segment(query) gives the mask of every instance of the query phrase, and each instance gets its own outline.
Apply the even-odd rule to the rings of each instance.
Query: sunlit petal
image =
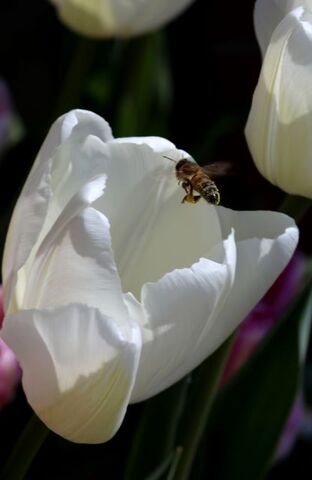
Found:
[[[98,443],[108,440],[118,429],[126,411],[129,397],[135,377],[140,351],[140,334],[135,324],[131,330],[125,331],[116,326],[115,322],[95,309],[73,303],[65,307],[49,310],[29,310],[6,318],[4,324],[3,338],[16,353],[20,361],[23,372],[23,385],[28,401],[38,415],[50,428],[71,441]]]
[[[246,138],[255,163],[260,172],[271,182],[288,193],[312,197],[312,164],[311,160],[312,152],[311,132],[312,126],[312,99],[311,90],[312,68],[312,14],[302,8],[298,8],[287,15],[275,30],[265,56],[258,84],[255,91],[246,129]]]
[[[255,30],[262,54],[264,56],[274,30],[283,18],[296,7],[301,6],[311,10],[312,8],[312,0],[257,0],[255,4],[254,17]]]
[[[38,154],[37,158],[25,184],[15,208],[7,236],[2,267],[3,281],[5,286],[4,293],[4,303],[7,310],[11,298],[16,280],[16,275],[18,271],[26,261],[37,241],[41,231],[43,229],[50,201],[53,194],[51,183],[51,173],[53,168],[54,156],[60,147],[75,131],[75,126],[79,124],[79,131],[81,135],[86,131],[91,131],[105,141],[111,140],[111,130],[107,123],[100,117],[90,112],[75,110],[59,118],[53,125]]]
[[[130,314],[140,322],[143,336],[143,349],[135,387],[130,400],[137,401],[149,397],[178,380],[201,362],[205,357],[213,352],[235,329],[250,310],[257,303],[285,266],[297,243],[298,233],[295,224],[289,217],[271,212],[236,212],[218,207],[218,211],[224,240],[224,256],[222,263],[215,262],[208,259],[202,259],[189,269],[177,270],[164,276],[158,283],[144,285],[141,309],[133,297],[128,296],[127,301]]]

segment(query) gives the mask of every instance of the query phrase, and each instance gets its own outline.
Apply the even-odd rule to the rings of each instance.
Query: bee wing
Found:
[[[233,165],[232,164],[228,162],[224,162],[220,161],[220,162],[207,165],[203,166],[202,168],[209,177],[214,178],[219,178],[226,175],[233,175],[234,173]]]

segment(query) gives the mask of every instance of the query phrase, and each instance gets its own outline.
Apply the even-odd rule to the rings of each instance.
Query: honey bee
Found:
[[[186,159],[183,159],[176,161],[168,157],[164,157],[176,163],[175,171],[178,182],[182,187],[186,193],[181,203],[185,203],[186,202],[196,204],[202,196],[209,204],[218,205],[220,202],[220,194],[217,186],[211,177],[222,176],[227,169],[227,165],[222,163],[218,164],[212,164],[204,166],[201,166],[196,163]],[[194,191],[198,193],[200,195],[194,195]]]

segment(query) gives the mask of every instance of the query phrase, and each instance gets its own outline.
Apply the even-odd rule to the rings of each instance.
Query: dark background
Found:
[[[120,40],[94,41],[83,40],[60,23],[52,6],[44,0],[13,0],[0,3],[0,76],[5,79],[11,90],[15,110],[20,115],[24,128],[24,135],[20,142],[2,155],[0,166],[0,247],[1,251],[13,206],[38,150],[52,122],[59,114],[76,107],[90,109],[103,116],[111,124],[116,136],[125,133],[129,135],[164,134],[179,147],[190,152],[202,164],[221,160],[232,163],[235,174],[220,181],[222,204],[238,209],[276,208],[283,197],[282,193],[267,183],[257,172],[253,165],[245,143],[243,132],[261,63],[260,53],[254,36],[252,20],[253,0],[242,2],[226,2],[198,0],[181,16],[170,24],[161,35],[163,58],[171,80],[171,88],[161,112],[156,98],[154,107],[158,114],[163,113],[162,122],[155,122],[143,115],[127,132],[127,124],[121,125],[118,109],[121,101],[121,92],[126,90],[135,100],[137,84],[126,73],[135,70],[138,52],[149,40],[145,37],[124,42]],[[27,476],[27,480],[50,479],[121,479],[125,461],[137,423],[144,405],[130,406],[125,422],[114,439],[106,444],[94,446],[72,444],[53,434],[49,436]],[[15,402],[2,411],[0,417],[0,430],[3,443],[0,454],[3,460],[31,413],[20,388]],[[289,478],[304,479],[310,476],[304,472],[312,472],[311,443],[301,438],[288,459],[276,466],[268,477],[273,480]],[[303,250],[309,253],[310,237],[302,244]],[[159,424],[161,429],[162,412],[159,412]]]

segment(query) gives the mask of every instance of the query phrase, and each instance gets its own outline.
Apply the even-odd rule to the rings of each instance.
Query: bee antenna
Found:
[[[165,155],[162,155],[163,157],[175,163],[179,163],[177,161]]]

